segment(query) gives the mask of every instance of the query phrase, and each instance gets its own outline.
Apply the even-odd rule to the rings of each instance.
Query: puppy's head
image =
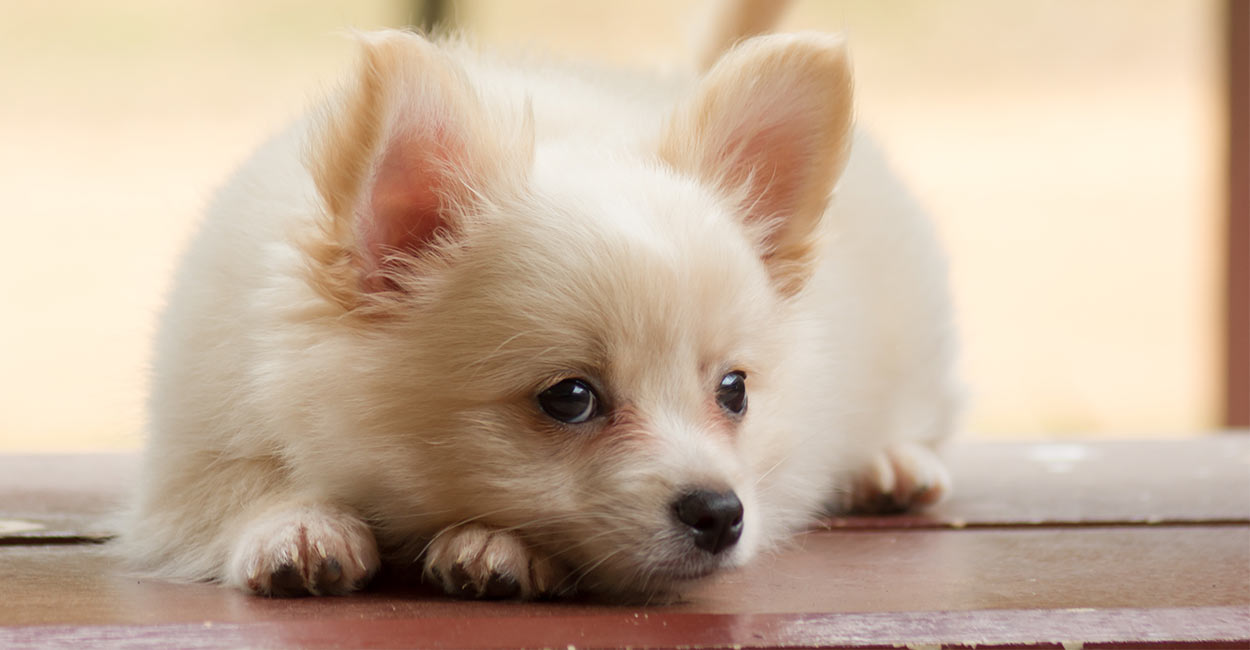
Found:
[[[390,33],[368,39],[359,85],[329,117],[311,164],[325,210],[321,232],[307,243],[311,284],[344,312],[336,321],[359,341],[357,388],[349,399],[355,453],[369,458],[368,507],[389,542],[426,538],[442,527],[470,520],[517,531],[536,551],[558,557],[584,589],[645,593],[746,560],[768,538],[769,524],[758,486],[786,454],[784,363],[792,341],[791,302],[810,274],[826,201],[846,155],[851,116],[849,71],[840,41],[818,36],[757,38],[732,51],[677,105],[662,130],[632,150],[611,151],[577,142],[537,145],[527,105],[477,86],[448,53],[412,34]]]

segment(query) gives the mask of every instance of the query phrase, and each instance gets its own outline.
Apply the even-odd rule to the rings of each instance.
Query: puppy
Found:
[[[156,342],[149,439],[140,489],[120,548],[143,571],[176,579],[217,581],[262,595],[343,594],[363,587],[384,562],[422,566],[424,578],[461,596],[537,598],[582,592],[622,598],[670,593],[684,583],[748,561],[835,508],[897,509],[936,501],[950,482],[932,447],[953,429],[959,402],[944,265],[928,224],[890,180],[871,144],[853,141],[851,72],[842,40],[817,34],[763,36],[742,42],[685,85],[491,57],[462,44],[393,31],[363,35],[360,69],[324,108],[263,147],[217,195],[176,279]]]

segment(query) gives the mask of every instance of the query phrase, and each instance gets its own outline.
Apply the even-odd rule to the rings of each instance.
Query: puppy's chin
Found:
[[[603,598],[618,602],[645,603],[669,602],[680,598],[682,594],[694,585],[721,573],[732,570],[748,561],[752,554],[746,549],[736,549],[731,552],[714,555],[695,549],[681,551],[670,554],[658,553],[648,557],[632,557],[629,561],[616,563],[609,567],[601,565],[579,577],[577,590],[593,598]]]
[[[703,581],[732,568],[735,564],[717,562],[694,566],[654,567],[644,576],[636,576],[630,581],[615,580],[607,577],[583,578],[578,592],[593,600],[625,604],[665,604],[679,601],[688,590]]]

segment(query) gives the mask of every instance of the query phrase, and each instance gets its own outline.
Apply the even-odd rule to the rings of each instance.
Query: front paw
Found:
[[[552,558],[534,552],[514,533],[477,524],[470,524],[443,530],[427,547],[424,563],[424,575],[426,579],[440,585],[447,594],[469,598],[501,599],[508,598],[531,599],[563,593],[568,585],[567,576]]]
[[[228,583],[258,594],[273,596],[326,595],[344,594],[361,588],[380,566],[375,537],[364,523],[352,515],[329,508],[298,506],[290,509],[274,511],[252,522],[234,548],[227,574]]]
[[[897,443],[879,452],[856,477],[844,505],[852,512],[869,513],[881,513],[900,512],[937,503],[951,491],[951,478],[942,461],[929,447],[914,443]]]

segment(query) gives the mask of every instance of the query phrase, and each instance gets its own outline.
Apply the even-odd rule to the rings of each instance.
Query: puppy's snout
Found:
[[[684,494],[675,501],[673,506],[677,519],[688,526],[696,546],[713,554],[717,554],[735,545],[741,536],[743,528],[743,509],[741,501],[733,491],[719,492],[703,489],[699,489]]]

